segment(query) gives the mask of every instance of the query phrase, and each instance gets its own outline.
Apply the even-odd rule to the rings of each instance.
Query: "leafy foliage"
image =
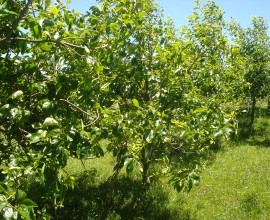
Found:
[[[0,153],[3,178],[1,185],[3,189],[1,194],[2,212],[4,216],[10,215],[11,219],[17,216],[22,216],[27,219],[34,219],[33,208],[38,206],[27,197],[28,179],[44,188],[44,193],[39,200],[53,205],[55,210],[61,206],[63,193],[67,187],[72,186],[73,182],[73,177],[63,178],[58,171],[66,165],[69,155],[81,157],[91,154],[94,148],[89,139],[89,135],[85,130],[83,122],[93,121],[91,117],[95,118],[96,112],[92,111],[86,112],[82,111],[83,102],[79,101],[79,82],[85,81],[85,76],[81,72],[81,66],[87,66],[85,47],[81,46],[84,40],[85,31],[82,25],[82,16],[69,10],[61,4],[51,5],[49,0],[44,2],[38,1],[3,1],[2,9],[3,15],[1,28],[6,30],[1,38],[1,57],[0,62],[1,68],[1,118],[1,148]],[[40,207],[39,210],[45,210],[51,207]]]
[[[48,218],[53,217],[62,206],[65,192],[74,186],[75,177],[60,172],[66,165],[69,157],[84,159],[91,157],[102,157],[106,152],[111,152],[115,158],[114,173],[108,182],[113,184],[123,167],[128,174],[138,169],[141,173],[143,186],[149,186],[152,180],[162,174],[170,175],[170,181],[177,190],[190,190],[193,184],[198,182],[200,169],[212,148],[220,144],[224,138],[228,138],[234,127],[234,119],[239,97],[233,91],[239,84],[239,77],[232,74],[232,58],[229,43],[224,31],[225,25],[221,9],[212,2],[202,5],[198,4],[188,26],[178,33],[170,20],[166,20],[155,2],[147,0],[99,0],[100,7],[92,6],[85,15],[70,10],[58,0],[54,5],[50,0],[7,1],[2,0],[0,28],[0,71],[1,83],[0,106],[0,157],[1,161],[0,210],[5,219],[23,219]],[[30,197],[33,187],[40,189],[41,195]],[[157,163],[161,166],[160,170],[152,172],[151,166]]]
[[[255,109],[256,103],[259,98],[264,98],[268,96],[269,90],[269,47],[270,43],[268,33],[268,25],[262,17],[253,17],[252,20],[252,26],[246,29],[242,28],[239,24],[235,23],[230,24],[230,28],[233,36],[234,36],[234,51],[235,49],[234,57],[242,61],[234,64],[235,67],[241,65],[245,67],[241,71],[244,77],[246,86],[244,90],[244,94],[246,98],[250,98],[251,102],[250,127],[252,127],[254,121],[255,113]]]

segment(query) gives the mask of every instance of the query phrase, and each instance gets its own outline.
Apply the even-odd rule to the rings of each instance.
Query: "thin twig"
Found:
[[[92,122],[84,126],[86,127],[90,126],[94,124],[98,121],[100,117],[99,112],[97,112],[97,116],[96,119]]]
[[[65,46],[64,47],[69,53],[70,54],[71,54],[74,59],[75,59],[73,55],[70,51],[71,50],[76,54],[79,56],[83,56],[80,54],[74,49],[70,46],[66,44],[65,44],[61,46]]]
[[[59,100],[67,103],[72,107],[81,112],[91,117],[92,115],[87,112],[74,104],[69,101],[65,99],[59,99]]]
[[[61,170],[69,176],[71,175],[66,171],[67,170],[62,169]]]
[[[82,113],[88,115],[86,116],[92,117],[92,115],[87,112],[74,104],[69,101],[65,99],[58,99],[61,101],[65,102],[71,106],[73,108],[74,108],[79,111],[82,112]],[[98,112],[97,111],[97,116],[94,121],[93,121],[85,126],[86,127],[90,126],[94,124],[99,120],[100,116]]]
[[[88,37],[89,36],[86,36],[82,37],[66,37],[62,38],[63,40],[70,39],[87,39]]]
[[[194,60],[190,66],[188,67],[187,72],[190,72],[193,67],[201,57],[201,54],[199,54]]]
[[[66,46],[68,45],[63,45],[64,49],[71,55],[74,60],[75,60],[75,58],[72,53],[71,53],[69,49],[71,47]],[[74,50],[73,49],[73,51],[74,51]],[[77,53],[77,52],[76,51],[76,53]]]
[[[85,165],[82,159],[80,159],[81,162],[83,166],[85,171],[87,170]]]
[[[27,134],[31,134],[29,132],[21,128],[19,128],[20,131]]]

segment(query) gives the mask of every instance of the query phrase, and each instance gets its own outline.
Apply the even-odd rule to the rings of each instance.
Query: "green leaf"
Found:
[[[6,204],[3,211],[3,213],[1,217],[5,217],[2,219],[12,220],[10,219],[14,220],[12,219],[17,219],[17,211],[16,213],[10,204]],[[0,204],[0,206],[4,206],[5,205]]]
[[[23,91],[19,90],[15,92],[14,92],[11,97],[13,98],[11,99],[20,99],[23,95]]]
[[[58,120],[57,122],[54,118],[51,117],[49,117],[45,119],[43,123],[43,126],[46,127],[51,127],[58,126],[59,122],[58,124]]]
[[[50,6],[51,0],[45,0],[45,9],[49,7]]]
[[[193,112],[195,113],[199,113],[206,112],[209,110],[205,107],[202,107],[197,109]]]
[[[54,26],[54,22],[47,18],[43,20],[42,23],[41,27],[50,27]]]
[[[37,90],[42,94],[47,94],[48,90],[47,86],[45,82],[39,82],[35,83],[32,85],[34,87],[32,88]]]
[[[98,62],[96,62],[94,66],[94,71],[98,74],[102,73],[103,69],[104,71],[104,66],[103,66]]]
[[[184,123],[174,119],[172,119],[171,122],[177,126],[177,127],[182,128],[189,130],[189,127]]]
[[[0,200],[0,211],[4,210],[2,209],[8,206],[10,204],[8,202]]]
[[[52,107],[52,103],[49,101],[45,101],[42,105],[42,109],[45,110],[47,110],[51,108]]]
[[[37,129],[38,129],[42,128],[42,124],[38,122],[32,124],[32,128]]]
[[[51,50],[52,46],[51,44],[47,43],[42,43],[41,45],[40,43],[40,48],[44,51],[49,52]]]
[[[55,7],[50,7],[50,11],[55,15],[58,16],[59,14],[59,10]]]
[[[108,82],[106,83],[101,86],[101,90],[107,92],[109,91],[109,88],[110,82]]]
[[[192,190],[193,184],[193,178],[189,178],[188,181],[188,186],[187,191],[190,192],[191,188]]]
[[[30,142],[31,144],[38,143],[41,139],[41,135],[39,134],[34,134],[30,135]]]
[[[71,187],[72,189],[73,190],[75,186],[75,177],[73,176],[67,176],[69,177],[65,180],[65,184],[67,187]]]
[[[36,203],[30,199],[24,199],[21,204],[25,207],[27,208],[31,208],[38,207]]]
[[[139,108],[140,107],[139,103],[137,99],[132,99],[132,101],[135,107]]]
[[[29,208],[23,208],[25,209],[21,209],[20,208],[19,213],[24,220],[34,220],[35,218],[36,217],[32,218],[31,219],[31,215],[32,209],[31,208],[27,209]]]
[[[2,194],[6,195],[7,193],[6,189],[1,185],[0,186],[0,194],[1,194],[4,195]]]
[[[90,53],[90,51],[88,47],[86,46],[84,46],[85,51],[86,53]]]
[[[134,161],[132,160],[127,164],[126,169],[126,171],[128,174],[132,172],[134,168]]]
[[[12,108],[10,111],[10,113],[12,117],[13,118],[17,118],[15,117],[21,113],[21,111],[17,108]]]
[[[131,158],[127,158],[124,163],[124,164],[126,167],[126,171],[128,174],[132,172],[134,169],[134,160]]]
[[[10,108],[10,104],[6,104],[2,106],[1,109],[4,110],[9,109]]]
[[[8,15],[12,14],[10,15],[16,15],[16,16],[19,14],[13,11],[7,10],[2,10],[2,7],[0,10],[0,15],[5,15],[10,14]]]
[[[24,199],[25,199],[26,195],[26,192],[22,191],[23,190],[18,190],[17,193],[17,199],[21,201]]]
[[[146,140],[149,144],[151,142],[154,137],[154,131],[152,130],[148,130],[147,133]]]
[[[178,182],[174,183],[174,186],[177,191],[177,192],[181,192],[183,190],[184,186],[184,184],[180,181],[176,181]]]
[[[140,19],[142,19],[148,14],[144,11],[142,11],[138,13],[139,20]]]
[[[218,130],[218,131],[214,133],[214,138],[216,138],[223,135],[223,131],[222,130]]]
[[[67,25],[71,24],[70,23],[70,15],[67,9],[66,11],[65,9],[64,14],[64,18]]]
[[[31,26],[31,29],[35,38],[40,38],[42,34],[41,26],[37,24],[35,24]]]
[[[100,146],[102,149],[105,149],[109,146],[110,142],[108,139],[102,139],[98,142]]]

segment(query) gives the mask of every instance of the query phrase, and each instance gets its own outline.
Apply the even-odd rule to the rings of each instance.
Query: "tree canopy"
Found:
[[[74,187],[75,178],[60,171],[65,167],[69,158],[86,159],[91,156],[98,158],[110,153],[115,157],[114,172],[109,181],[113,181],[124,168],[128,174],[135,170],[140,170],[144,186],[148,188],[153,177],[162,174],[169,175],[170,183],[178,190],[188,190],[199,180],[199,171],[212,149],[228,138],[235,128],[235,118],[242,96],[242,83],[248,82],[250,95],[257,98],[262,96],[262,88],[267,87],[269,49],[266,25],[262,18],[253,18],[253,28],[244,30],[237,26],[232,26],[232,33],[236,35],[236,41],[229,40],[222,10],[213,2],[198,4],[190,18],[187,26],[177,30],[171,21],[166,19],[158,5],[153,0],[99,0],[99,6],[92,6],[84,15],[69,9],[65,2],[57,1],[53,3],[49,0],[2,0],[0,8],[0,77],[1,81],[0,106],[0,153],[1,167],[0,188],[0,210],[5,219],[23,219],[49,218],[48,213],[54,213],[62,206],[65,190]],[[29,190],[30,184],[42,189],[42,195],[32,198]],[[161,169],[154,172],[150,169],[156,163],[160,164]]]

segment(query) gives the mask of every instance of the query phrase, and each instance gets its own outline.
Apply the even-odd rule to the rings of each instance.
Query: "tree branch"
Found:
[[[200,53],[194,60],[190,66],[188,67],[187,72],[190,72],[191,71],[193,67],[202,56]]]
[[[58,99],[61,101],[65,102],[70,105],[70,106],[78,111],[79,111],[86,115],[90,117],[94,116],[90,114],[81,108],[75,105],[69,101],[65,99]],[[97,122],[99,120],[100,116],[98,112],[97,111],[97,115],[95,119],[95,120],[90,123],[84,126],[86,127],[90,126]]]
[[[14,31],[18,28],[19,24],[19,23],[27,12],[29,8],[30,4],[32,4],[32,0],[28,0],[28,1],[25,5],[21,12],[20,12],[19,16],[13,23],[10,30],[5,39],[9,40],[10,39],[13,32]]]
[[[11,37],[9,38],[8,37],[0,39],[0,42],[5,41],[22,41],[32,43],[46,43],[46,42],[50,43],[59,44],[59,45],[71,47],[80,49],[84,49],[84,47],[82,46],[78,46],[80,45],[73,44],[66,42],[58,40],[50,39],[37,39],[23,38],[19,37],[11,38]]]
[[[86,114],[86,115],[91,117],[93,115],[91,115],[87,112],[79,107],[75,105],[69,101],[65,99],[59,99],[59,100],[67,103],[72,107],[81,112],[84,114]]]

